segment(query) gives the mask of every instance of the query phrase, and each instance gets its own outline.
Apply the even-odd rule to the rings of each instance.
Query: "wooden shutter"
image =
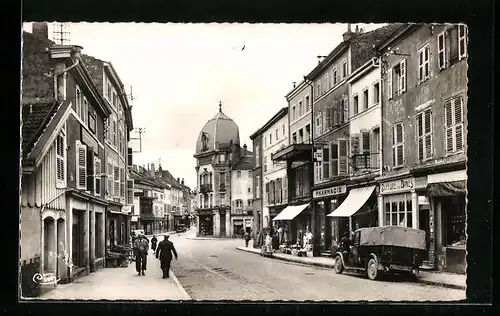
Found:
[[[283,184],[283,200],[284,202],[288,201],[288,182],[287,177],[284,177],[282,182]]]
[[[338,144],[335,142],[331,142],[330,145],[330,151],[331,155],[330,160],[331,163],[330,170],[331,177],[336,176],[339,174],[338,169],[338,160],[339,162],[338,155]]]
[[[428,45],[426,45],[424,49],[424,54],[425,70],[425,79],[429,78],[430,74],[430,46]]]
[[[466,57],[467,53],[467,31],[466,26],[462,25],[458,25],[458,54],[459,60],[460,60]]]
[[[396,166],[396,126],[395,124],[392,128],[391,138],[392,140],[392,162],[393,166]]]
[[[125,175],[124,168],[120,168],[120,198],[124,199],[125,197]]]
[[[418,155],[418,160],[422,161],[424,158],[424,113],[419,113],[417,116],[417,131],[418,149],[417,147]]]
[[[392,99],[393,95],[393,74],[392,68],[389,68],[387,71],[387,91],[388,99]],[[355,112],[354,114],[356,114]],[[358,106],[359,108],[359,105]]]
[[[86,145],[81,144],[78,140],[76,143],[76,162],[77,166],[76,179],[76,183],[77,189],[83,190],[87,190],[87,154]]]
[[[94,160],[94,169],[95,189],[95,195],[100,196],[101,194],[101,163],[100,159],[96,157]]]
[[[114,173],[113,172],[114,184],[114,190],[113,188],[114,193],[113,197],[119,197],[120,195],[120,174],[118,165],[113,167]]]
[[[400,63],[400,79],[399,84],[400,84],[399,88],[401,94],[402,93],[406,91],[406,59],[403,59]]]
[[[459,97],[454,98],[454,112],[455,134],[455,150],[458,151],[462,149],[463,149],[463,140],[464,136],[463,129],[463,100],[461,96]]]
[[[453,99],[449,99],[445,101],[445,123],[446,145],[446,152],[450,153],[454,151],[454,142],[453,119]]]
[[[403,123],[401,123],[396,125],[396,132],[397,152],[397,164],[398,166],[403,165],[404,161],[404,144],[403,146],[404,138],[404,134]]]
[[[437,46],[438,54],[438,63],[439,69],[443,69],[446,68],[446,47],[445,32],[444,32],[438,35],[438,48]]]
[[[360,134],[352,134],[351,137],[351,147],[352,155],[354,155],[359,154],[360,150]]]
[[[114,196],[113,187],[114,189],[113,182],[113,167],[111,163],[108,163],[107,174],[107,193],[108,197],[110,197]]]
[[[371,148],[370,147],[370,132],[368,131],[364,131],[361,133],[362,137],[362,145],[363,153],[370,153]]]
[[[338,142],[338,148],[339,170],[339,174],[340,174],[344,175],[348,173],[348,144],[347,140],[343,139],[339,139]]]
[[[418,53],[418,59],[419,63],[418,64],[418,68],[419,72],[418,73],[418,80],[419,82],[423,81],[424,75],[423,68],[424,70],[424,54],[423,50],[420,50]]]
[[[92,192],[90,193],[94,192],[94,186],[95,170],[94,172],[95,165],[94,158],[95,160],[94,151],[92,147],[88,147],[87,150],[87,191]]]
[[[431,109],[427,109],[424,113],[424,124],[423,129],[425,140],[424,138],[425,146],[425,158],[427,159],[431,157],[432,155],[432,113]]]
[[[336,121],[336,119],[334,116],[332,119],[332,117],[334,113],[332,113],[333,109],[333,106],[330,106],[326,108],[325,119],[326,117],[326,129],[332,129],[333,125],[335,125]]]
[[[344,96],[342,106],[343,116],[342,123],[343,123],[347,122],[349,118],[349,114],[348,97],[346,96]]]
[[[64,164],[65,158],[65,136],[62,132],[57,136],[55,145],[56,147],[56,173],[57,185],[60,186],[64,186],[65,184],[65,162]]]

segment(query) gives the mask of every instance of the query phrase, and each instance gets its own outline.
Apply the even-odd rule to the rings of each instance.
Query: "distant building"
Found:
[[[233,185],[237,185],[242,190],[253,190],[252,184],[248,177],[248,171],[251,167],[252,152],[246,151],[246,146],[240,147],[239,128],[235,122],[222,112],[222,105],[219,103],[219,112],[207,122],[200,132],[196,145],[195,157],[197,161],[196,165],[198,194],[198,207],[196,214],[198,226],[197,235],[230,236],[234,233],[232,216],[237,222],[240,218],[244,220],[245,230],[249,219],[251,226],[253,221],[252,211],[248,208],[248,191],[244,196],[247,201],[243,202],[243,195],[238,196],[238,205],[235,198],[234,209],[232,204]],[[237,178],[238,170],[241,175],[246,171],[247,180],[240,180],[233,182],[233,173]],[[243,210],[247,210],[247,215],[243,214]]]

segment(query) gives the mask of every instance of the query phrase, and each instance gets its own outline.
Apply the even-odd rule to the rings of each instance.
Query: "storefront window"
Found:
[[[412,202],[411,200],[407,200],[406,202],[406,206],[407,222],[407,227],[412,227]]]
[[[390,203],[386,201],[384,211],[385,215],[384,224],[385,226],[389,226],[391,222],[390,221],[391,219],[390,214],[391,216],[390,211],[391,210]]]
[[[397,202],[392,202],[391,205],[391,221],[390,225],[394,226],[398,226],[398,221],[397,206]]]
[[[385,212],[384,224],[387,226],[395,226],[412,227],[412,207],[411,194],[403,194],[401,195],[396,195],[388,196],[384,197],[385,201],[384,206],[385,204],[384,214]]]

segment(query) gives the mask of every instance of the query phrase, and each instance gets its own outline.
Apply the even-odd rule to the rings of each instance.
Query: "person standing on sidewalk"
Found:
[[[251,238],[250,234],[249,234],[247,230],[244,235],[245,245],[245,247],[248,247],[249,242]]]
[[[153,255],[155,252],[158,240],[157,239],[155,235],[154,234],[151,240],[151,248],[153,251]]]
[[[140,234],[134,243],[134,249],[136,265],[136,270],[139,276],[140,274],[145,275],[144,271],[146,270],[147,260],[147,256],[149,248],[149,242],[143,234]]]
[[[174,246],[172,242],[168,240],[169,238],[169,234],[164,234],[164,240],[160,242],[156,250],[156,258],[160,260],[161,268],[163,274],[162,278],[169,278],[169,274],[171,262],[173,257],[172,256],[172,252],[175,257],[177,261],[178,255]]]

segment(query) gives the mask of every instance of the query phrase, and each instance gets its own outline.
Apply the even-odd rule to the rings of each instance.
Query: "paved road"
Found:
[[[185,289],[194,300],[326,300],[330,301],[387,300],[399,301],[403,300],[426,301],[459,300],[465,298],[465,291],[443,288],[398,280],[386,281],[371,281],[360,275],[352,274],[346,274],[338,275],[330,269],[300,265],[263,257],[257,255],[236,250],[235,248],[244,244],[244,240],[190,240],[185,237],[193,236],[195,232],[191,231],[180,235],[172,235],[171,239],[174,243],[179,253],[179,261],[174,260],[172,269]]]

